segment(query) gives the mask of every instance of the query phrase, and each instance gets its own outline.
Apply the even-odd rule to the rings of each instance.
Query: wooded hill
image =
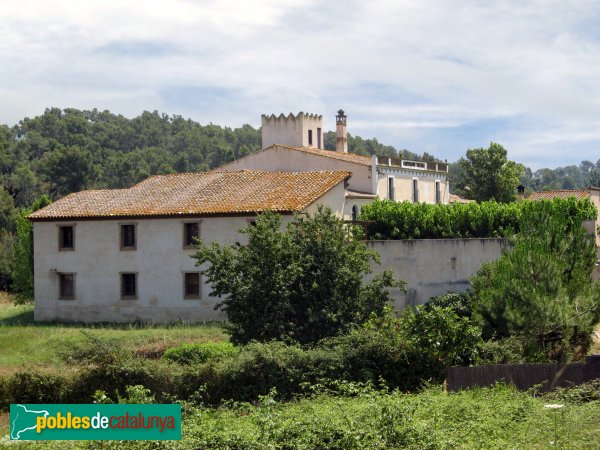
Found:
[[[49,108],[40,116],[24,119],[12,127],[0,124],[0,229],[13,230],[17,210],[29,205],[43,193],[54,199],[83,189],[128,187],[154,174],[204,171],[261,149],[260,129],[247,125],[234,129],[213,124],[203,125],[190,119],[147,111],[131,119],[107,111]],[[595,164],[585,160],[579,165],[556,169],[526,170],[522,182],[534,190],[584,188],[591,184],[600,184],[600,159]],[[427,153],[419,154],[382,144],[377,140],[348,135],[349,152],[367,155],[375,154],[430,160],[436,159]],[[335,133],[331,131],[325,134],[325,148],[335,150]],[[460,173],[454,173],[454,163],[451,168],[451,189],[460,185]]]

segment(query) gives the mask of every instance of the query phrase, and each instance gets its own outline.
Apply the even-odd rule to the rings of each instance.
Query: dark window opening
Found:
[[[59,250],[74,250],[74,226],[60,226],[59,229]]]
[[[435,190],[436,188],[435,195],[435,202],[437,203],[441,203],[441,183],[438,181],[436,181],[435,184]]]
[[[136,249],[136,228],[134,224],[128,224],[126,225],[121,225],[121,249]]]
[[[355,221],[357,220],[358,216],[358,208],[355,204],[352,208],[352,220]]]
[[[184,223],[184,247],[192,247],[195,243],[195,239],[199,237],[199,224],[200,223],[196,222],[191,223]]]
[[[70,300],[75,299],[75,275],[71,273],[60,273],[59,276],[59,299]]]
[[[309,146],[312,146],[313,142],[313,137],[312,130],[308,130],[308,142]]]
[[[419,196],[418,183],[418,179],[413,179],[413,202],[417,203],[418,201],[419,203]]]
[[[322,132],[321,128],[317,128],[317,147],[320,149],[322,149]]]
[[[200,274],[196,272],[192,273],[184,273],[184,298],[198,298],[200,295]]]
[[[137,274],[133,273],[122,273],[121,276],[121,299],[133,299],[137,298]]]
[[[388,197],[390,200],[394,200],[395,199],[394,184],[394,178],[392,177],[388,177]]]

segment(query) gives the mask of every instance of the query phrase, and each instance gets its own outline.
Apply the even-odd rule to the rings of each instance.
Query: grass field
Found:
[[[113,339],[122,343],[131,350],[151,357],[155,355],[159,356],[166,348],[173,347],[185,342],[215,342],[229,339],[219,324],[194,325],[184,324],[165,325],[131,324],[102,324],[98,325],[41,323],[33,322],[33,305],[15,306],[6,294],[0,294],[0,375],[28,368],[64,370],[66,366],[61,358],[61,351],[69,346],[86,340],[86,332],[102,338]]]

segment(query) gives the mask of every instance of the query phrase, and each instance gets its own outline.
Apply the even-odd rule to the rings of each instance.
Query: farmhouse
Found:
[[[354,219],[364,204],[371,202],[375,198],[428,203],[449,203],[448,164],[443,162],[412,161],[393,157],[372,155],[368,156],[349,153],[347,143],[347,118],[343,110],[339,110],[336,119],[336,151],[325,150],[322,129],[323,119],[321,115],[303,113],[275,116],[262,115],[262,150],[219,167],[218,171],[235,171],[243,169],[250,169],[270,171],[294,171],[343,170],[353,173],[346,194],[346,203],[344,213],[345,219]]]
[[[138,320],[160,322],[214,320],[223,318],[222,313],[213,309],[218,299],[207,296],[210,292],[191,257],[194,238],[199,237],[205,242],[231,243],[244,240],[238,231],[252,222],[257,214],[268,209],[282,214],[287,221],[297,212],[313,213],[319,203],[329,207],[340,217],[344,212],[346,185],[351,175],[348,171],[292,172],[271,172],[244,170],[233,172],[209,172],[154,176],[128,189],[94,190],[73,193],[30,215],[34,230],[35,320],[50,320],[96,322],[125,322]]]

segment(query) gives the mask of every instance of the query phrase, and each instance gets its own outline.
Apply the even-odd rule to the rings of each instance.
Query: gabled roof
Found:
[[[285,148],[291,150],[299,151],[324,157],[345,161],[362,165],[371,166],[372,160],[370,156],[367,156],[350,153],[346,153],[329,150],[322,150],[317,148],[307,147],[295,147],[277,144],[271,147],[276,147]]]
[[[252,156],[262,152],[274,149],[281,149],[301,152],[327,158],[339,160],[361,165],[366,166],[371,166],[371,157],[350,153],[346,153],[307,147],[296,147],[278,144],[275,144],[258,151],[233,161],[223,164],[215,169],[217,171],[221,168],[235,163],[236,162]]]
[[[587,190],[553,190],[551,191],[534,192],[526,198],[529,200],[537,200],[559,198],[564,198],[575,197],[578,201],[589,197],[591,193]]]
[[[266,210],[281,212],[289,212],[300,211],[313,203],[331,189],[350,177],[350,172],[342,171],[304,172],[270,172],[244,170],[233,172],[213,172],[164,175],[153,176],[127,189],[103,190],[91,190],[70,194],[28,216],[31,220],[100,219],[124,217],[173,217],[191,215],[221,215],[251,213],[256,213]]]

